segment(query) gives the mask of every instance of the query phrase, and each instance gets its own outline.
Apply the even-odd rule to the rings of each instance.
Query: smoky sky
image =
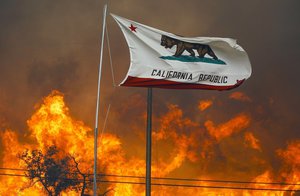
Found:
[[[247,51],[252,65],[253,72],[251,77],[240,87],[231,91],[166,90],[154,89],[154,112],[158,116],[167,110],[167,104],[175,104],[182,108],[185,114],[198,121],[202,116],[196,114],[194,109],[200,99],[214,99],[215,103],[220,103],[219,107],[212,108],[210,116],[220,122],[241,111],[247,111],[253,114],[252,126],[260,137],[279,147],[284,145],[290,138],[299,138],[300,127],[299,122],[300,96],[298,75],[300,70],[300,29],[299,22],[300,14],[299,10],[300,4],[299,0],[272,0],[260,1],[216,0],[212,1],[202,0],[175,1],[169,0],[159,1],[135,0],[108,1],[109,12],[119,15],[162,30],[185,36],[208,36],[229,37],[237,39],[238,43]],[[1,0],[0,5],[0,116],[1,127],[11,128],[20,132],[25,132],[27,128],[26,121],[34,111],[34,106],[38,103],[53,90],[58,90],[66,95],[66,100],[74,115],[92,127],[94,119],[100,42],[103,1],[89,0],[85,1],[73,0],[50,1],[26,0]],[[140,117],[145,111],[146,89],[140,88],[114,88],[108,59],[108,49],[105,42],[104,60],[102,80],[101,107],[102,111],[106,111],[108,103],[112,103],[112,111],[117,112],[120,125],[125,125],[137,119],[144,120]],[[126,74],[129,64],[129,51],[122,33],[109,15],[107,21],[110,45],[116,81],[120,82]],[[227,97],[234,91],[241,91],[249,96],[252,101],[247,103],[233,102]],[[102,112],[101,119],[106,115]],[[119,129],[111,123],[114,129]],[[127,135],[123,131],[120,135]]]

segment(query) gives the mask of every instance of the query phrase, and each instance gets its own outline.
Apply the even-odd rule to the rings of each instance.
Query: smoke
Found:
[[[298,89],[299,58],[300,46],[299,40],[300,30],[297,19],[299,18],[299,0],[281,1],[260,1],[242,2],[234,0],[226,1],[203,1],[191,0],[186,2],[121,0],[109,2],[109,11],[150,26],[185,36],[215,36],[235,38],[248,53],[253,69],[252,77],[236,90],[224,92],[186,90],[182,91],[154,89],[153,110],[154,144],[153,149],[154,163],[158,166],[155,170],[157,175],[189,177],[227,178],[251,180],[264,178],[272,181],[297,179],[296,163],[292,162],[298,155],[291,149],[297,149],[300,113],[298,112],[300,95]],[[66,102],[71,109],[72,115],[81,120],[89,127],[93,127],[94,120],[99,53],[99,42],[101,27],[103,2],[71,1],[25,1],[5,0],[0,2],[0,67],[0,124],[1,136],[15,139],[8,141],[33,142],[28,136],[29,129],[26,123],[41,103],[42,97],[47,96],[52,90],[56,89],[64,93]],[[102,127],[108,103],[112,103],[105,133],[117,136],[121,142],[123,151],[130,160],[144,160],[146,101],[146,90],[137,88],[113,88],[107,50],[105,45],[103,71],[101,88],[100,127]],[[130,62],[128,48],[120,29],[108,15],[108,29],[116,81],[120,82],[125,75]],[[7,154],[6,142],[2,141],[1,155]],[[121,149],[118,143],[116,149]]]
[[[29,70],[28,79],[28,87],[31,89],[40,96],[47,93],[53,89],[57,89],[63,92],[67,91],[67,89],[70,89],[78,77],[76,74],[78,63],[74,62],[65,62],[61,61],[56,62],[51,65],[48,65],[44,63],[39,63],[33,64]]]

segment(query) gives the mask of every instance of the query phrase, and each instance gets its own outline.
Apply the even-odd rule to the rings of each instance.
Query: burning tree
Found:
[[[87,183],[89,182],[88,175],[81,172],[78,166],[78,163],[72,155],[66,155],[61,153],[56,146],[51,146],[47,148],[45,154],[40,150],[31,150],[33,151],[26,150],[18,156],[24,163],[27,171],[25,173],[26,177],[30,179],[32,186],[36,183],[41,183],[46,192],[50,196],[57,196],[62,192],[68,190],[72,190],[78,192],[80,191],[83,196],[85,191],[87,187]]]

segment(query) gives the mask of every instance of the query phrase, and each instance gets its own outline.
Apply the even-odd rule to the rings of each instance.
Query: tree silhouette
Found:
[[[73,190],[82,194],[83,196],[87,185],[90,181],[87,174],[82,173],[78,167],[78,163],[73,156],[69,155],[64,155],[60,153],[56,146],[51,146],[46,150],[45,154],[40,150],[31,150],[33,151],[25,150],[21,155],[20,153],[18,157],[25,163],[27,171],[26,170],[25,175],[31,180],[32,185],[36,183],[41,183],[49,196],[57,196],[62,192],[68,190]]]

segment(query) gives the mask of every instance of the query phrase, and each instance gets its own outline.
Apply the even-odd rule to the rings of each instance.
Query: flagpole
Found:
[[[148,88],[147,105],[147,120],[146,139],[146,196],[151,196],[151,164],[152,138],[152,88]]]
[[[105,4],[103,10],[103,14],[102,33],[101,43],[100,56],[99,68],[98,77],[97,95],[96,110],[95,122],[94,139],[94,163],[93,188],[93,195],[96,196],[97,196],[97,148],[98,130],[98,123],[99,111],[100,95],[101,77],[103,58],[103,54],[104,40],[105,28],[106,24],[106,20],[107,4]]]

